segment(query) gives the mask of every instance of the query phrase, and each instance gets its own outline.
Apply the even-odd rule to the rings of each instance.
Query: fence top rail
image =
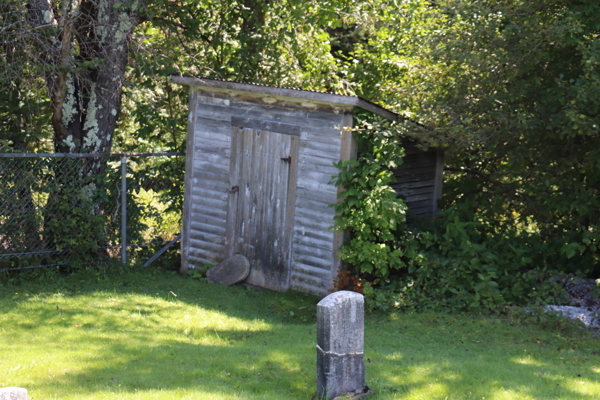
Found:
[[[88,158],[111,157],[141,157],[164,156],[185,156],[185,153],[175,152],[160,152],[158,153],[0,153],[0,158],[77,158]]]

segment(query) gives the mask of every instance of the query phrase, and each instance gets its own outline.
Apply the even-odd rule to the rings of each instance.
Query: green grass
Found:
[[[31,399],[310,399],[315,391],[315,297],[296,293],[281,294],[236,286],[228,288],[172,274],[148,270],[134,273],[111,269],[109,273],[88,271],[58,280],[51,275],[47,283],[0,284],[0,386],[18,386],[28,388]],[[545,324],[520,319],[461,315],[429,314],[368,314],[365,323],[365,361],[368,384],[377,390],[369,399],[600,399],[600,339],[573,325],[551,321]]]

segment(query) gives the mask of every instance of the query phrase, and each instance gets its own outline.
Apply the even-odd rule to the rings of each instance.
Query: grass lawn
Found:
[[[87,271],[61,279],[9,285],[0,283],[0,387],[17,386],[28,388],[31,400],[79,399],[310,399],[315,392],[315,308],[318,298],[298,293],[276,293],[237,286],[228,288],[173,274],[154,271],[125,272],[114,269],[107,273]],[[368,314],[365,320],[365,361],[368,384],[377,390],[369,399],[488,399],[600,399],[600,338],[573,325],[553,321],[543,324],[518,319],[460,315],[398,314]]]

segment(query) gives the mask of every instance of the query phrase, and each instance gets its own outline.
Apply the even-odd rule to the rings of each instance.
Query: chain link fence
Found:
[[[178,236],[182,217],[184,153],[124,154],[52,154],[0,153],[0,272],[55,266],[70,268],[83,264],[108,262],[114,260],[144,263]]]

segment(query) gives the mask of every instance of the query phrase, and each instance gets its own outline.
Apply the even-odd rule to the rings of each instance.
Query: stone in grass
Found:
[[[317,397],[331,399],[347,393],[351,397],[368,392],[364,384],[364,297],[358,293],[346,291],[340,291],[327,296],[317,304],[317,372],[316,381]]]
[[[17,387],[7,387],[3,388],[0,388],[0,400],[28,400],[28,392],[26,389]]]
[[[207,277],[210,282],[223,284],[229,286],[242,281],[246,279],[250,272],[250,264],[247,258],[241,254],[237,254],[232,257],[220,263],[207,271]]]

